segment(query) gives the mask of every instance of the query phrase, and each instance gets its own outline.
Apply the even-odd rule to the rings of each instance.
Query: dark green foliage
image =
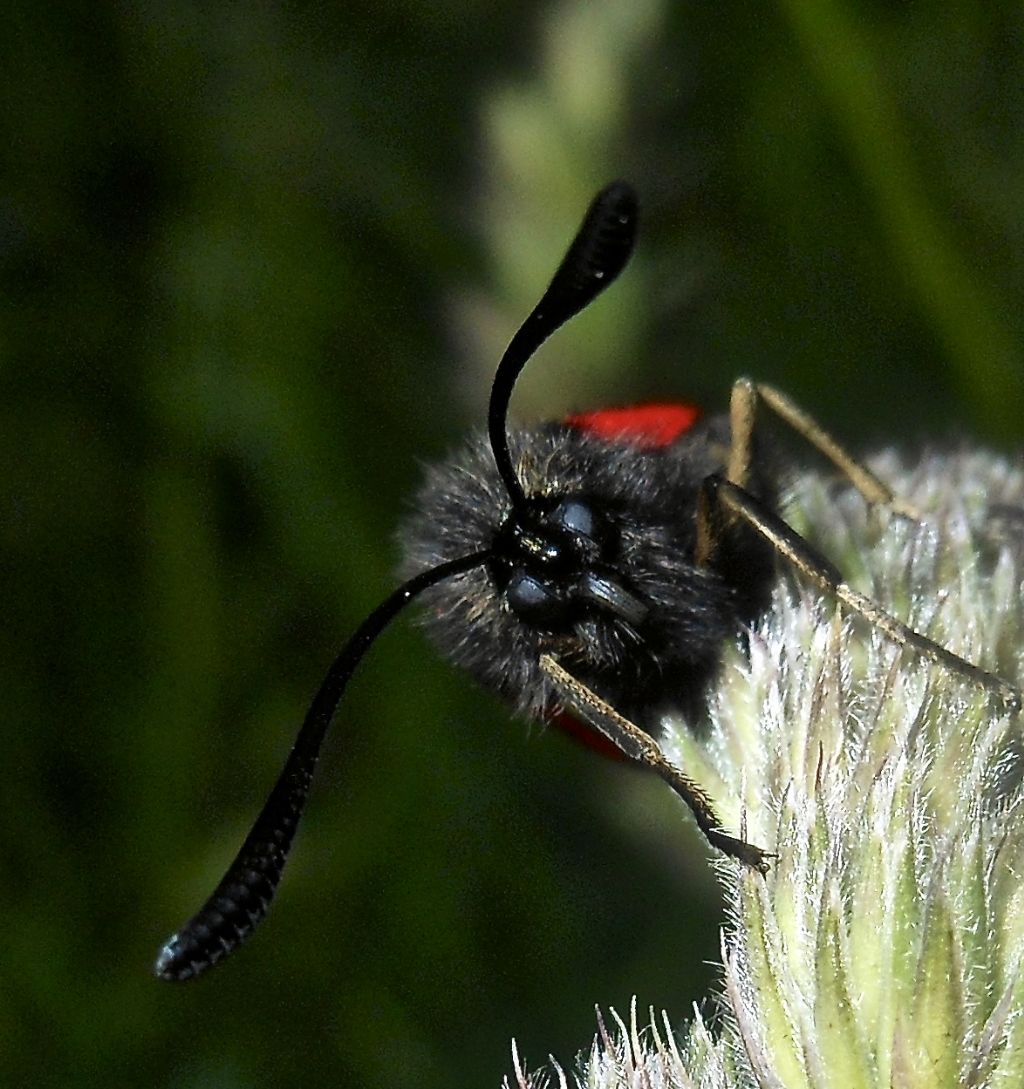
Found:
[[[680,814],[678,841],[652,811],[673,803],[654,785],[550,736],[537,737],[441,664],[406,624],[384,638],[347,696],[278,905],[250,948],[195,987],[160,985],[148,973],[157,946],[214,884],[270,785],[326,664],[357,622],[392,586],[392,533],[425,458],[439,455],[470,424],[462,362],[452,350],[450,303],[457,291],[491,286],[478,196],[489,153],[480,120],[496,87],[534,78],[546,8],[463,3],[247,5],[8,5],[0,24],[0,559],[5,607],[0,634],[3,752],[0,768],[0,1084],[105,1086],[497,1085],[513,1033],[530,1061],[587,1046],[594,1002],[668,1005],[679,1018],[706,989],[718,921],[700,849]],[[558,399],[549,414],[658,393],[723,403],[732,377],[745,371],[784,387],[852,444],[970,431],[1010,447],[1019,442],[1024,396],[1022,337],[1024,28],[1018,3],[841,4],[793,0],[774,6],[675,4],[630,84],[622,137],[609,137],[601,169],[632,178],[647,202],[637,281],[653,286],[616,374],[558,373],[557,345],[544,356]],[[570,208],[554,260],[582,209]],[[497,357],[477,362],[483,387]]]

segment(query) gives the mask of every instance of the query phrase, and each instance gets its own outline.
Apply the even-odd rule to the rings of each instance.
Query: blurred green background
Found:
[[[5,615],[0,631],[0,1085],[169,1086],[497,1086],[514,1036],[531,1064],[588,1046],[595,1004],[666,1006],[678,1020],[710,990],[720,917],[702,848],[659,785],[522,724],[434,657],[411,623],[396,624],[358,674],[328,744],[308,816],[273,916],[241,956],[195,985],[167,986],[149,975],[155,950],[219,879],[274,778],[322,672],[355,624],[393,586],[394,531],[422,469],[482,417],[489,377],[504,342],[539,295],[594,188],[616,174],[633,179],[645,200],[642,244],[632,269],[600,305],[554,339],[524,378],[514,409],[524,419],[657,394],[724,406],[731,378],[745,371],[783,386],[854,446],[971,434],[1013,449],[1024,408],[1022,261],[1024,224],[1024,7],[1012,2],[573,3],[119,4],[15,3],[0,14],[0,539]]]

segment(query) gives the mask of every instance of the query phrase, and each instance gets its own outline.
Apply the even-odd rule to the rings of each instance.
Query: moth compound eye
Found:
[[[611,560],[616,549],[618,537],[614,527],[598,508],[587,500],[577,496],[562,499],[548,514],[548,524],[571,540],[582,564],[588,565],[600,559]]]
[[[562,625],[566,619],[566,606],[561,596],[552,584],[524,571],[512,573],[504,592],[505,598],[511,610],[524,622],[539,628],[553,628]]]
[[[596,543],[600,534],[597,517],[592,507],[582,499],[571,498],[562,501],[551,511],[550,519],[552,523],[571,533],[588,539]]]

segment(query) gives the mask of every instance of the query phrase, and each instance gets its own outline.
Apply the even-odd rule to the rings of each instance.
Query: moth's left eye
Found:
[[[514,613],[525,622],[538,627],[548,627],[557,626],[564,622],[566,613],[564,601],[552,584],[527,572],[520,571],[512,575],[504,591],[506,600]]]

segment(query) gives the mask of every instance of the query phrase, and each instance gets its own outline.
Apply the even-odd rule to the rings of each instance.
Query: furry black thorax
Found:
[[[441,652],[526,715],[538,719],[553,709],[552,693],[538,662],[546,651],[622,713],[651,729],[657,714],[672,706],[690,711],[699,700],[718,663],[722,645],[767,606],[774,567],[773,551],[746,527],[730,529],[711,566],[694,565],[698,495],[704,478],[721,471],[730,436],[726,417],[714,417],[696,425],[667,447],[651,448],[599,438],[571,425],[553,423],[509,433],[509,445],[516,472],[530,501],[545,510],[565,498],[580,497],[612,528],[613,554],[602,559],[619,584],[647,606],[643,622],[628,623],[597,610],[577,616],[568,628],[553,630],[527,623],[510,608],[494,564],[473,569],[427,591],[422,598],[424,627]],[[493,548],[506,528],[513,506],[498,474],[486,436],[480,433],[448,461],[431,468],[403,530],[403,579],[459,556]],[[774,488],[758,476],[747,485],[760,498],[775,506]]]

